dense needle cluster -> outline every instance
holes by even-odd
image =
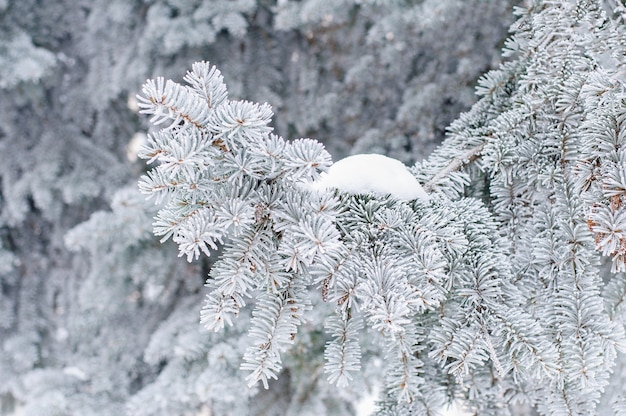
[[[623,272],[626,249],[624,231],[623,82],[624,55],[608,47],[625,49],[618,28],[596,4],[541,4],[521,12],[515,33],[504,49],[510,61],[483,77],[478,90],[483,99],[451,126],[448,141],[413,172],[433,191],[428,199],[401,200],[377,191],[317,189],[308,184],[332,164],[321,144],[304,138],[290,142],[272,134],[270,106],[229,100],[219,71],[205,62],[196,63],[185,78],[189,87],[158,79],[145,84],[140,108],[157,124],[168,124],[152,135],[141,157],[160,163],[141,180],[140,188],[163,204],[155,223],[155,233],[174,240],[187,259],[218,255],[206,284],[210,289],[202,313],[202,324],[219,331],[243,313],[251,315],[248,344],[241,368],[248,371],[249,385],[277,378],[282,369],[281,357],[294,343],[309,313],[326,315],[325,369],[330,382],[344,388],[356,376],[364,358],[384,357],[386,371],[382,383],[382,412],[434,412],[454,398],[462,399],[479,414],[501,414],[507,405],[527,402],[546,414],[587,414],[596,407],[624,340],[623,327],[604,305],[613,301],[602,296],[603,268],[597,250],[611,258],[613,272]],[[608,282],[623,292],[623,275],[619,273]]]

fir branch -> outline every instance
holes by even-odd
[[[469,149],[449,162],[447,166],[436,174],[423,186],[426,191],[430,193],[435,191],[439,183],[451,173],[460,169],[464,166],[473,162],[480,157],[485,144],[483,143]]]
[[[171,120],[169,128],[179,125],[180,122],[189,123],[197,128],[201,128],[208,122],[210,113],[205,105],[202,104],[202,99],[187,87],[184,87],[170,80],[166,81],[160,77],[155,80],[148,80],[144,85],[142,91],[144,95],[137,95],[138,103],[140,109],[140,113],[152,115],[151,122],[158,125]]]
[[[331,315],[327,320],[325,326],[326,331],[332,335],[333,339],[326,344],[324,355],[326,362],[324,367],[325,371],[328,375],[328,381],[332,384],[336,383],[338,387],[346,387],[353,378],[352,373],[360,370],[361,351],[358,341],[358,333],[362,326],[362,321],[355,317]]]

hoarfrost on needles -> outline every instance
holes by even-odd
[[[360,154],[347,157],[333,164],[326,173],[322,174],[319,180],[314,183],[312,187],[317,190],[336,188],[342,191],[353,194],[372,193],[382,195],[389,194],[400,200],[410,200],[419,199],[425,201],[429,199],[428,195],[417,180],[403,163],[398,160],[379,154]]]

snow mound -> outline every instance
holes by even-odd
[[[313,189],[321,190],[335,188],[348,193],[355,194],[372,193],[380,195],[390,194],[400,200],[411,200],[418,199],[426,201],[430,198],[417,180],[403,163],[395,159],[380,154],[360,154],[345,158],[333,164],[326,173],[322,173],[321,178],[312,184]]]

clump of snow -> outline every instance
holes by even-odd
[[[319,190],[335,188],[345,192],[355,194],[372,193],[380,195],[390,194],[400,200],[411,200],[418,199],[426,201],[430,198],[418,181],[404,164],[398,160],[380,154],[360,154],[345,158],[333,164],[326,173],[322,173],[319,179],[312,184],[312,188]]]

